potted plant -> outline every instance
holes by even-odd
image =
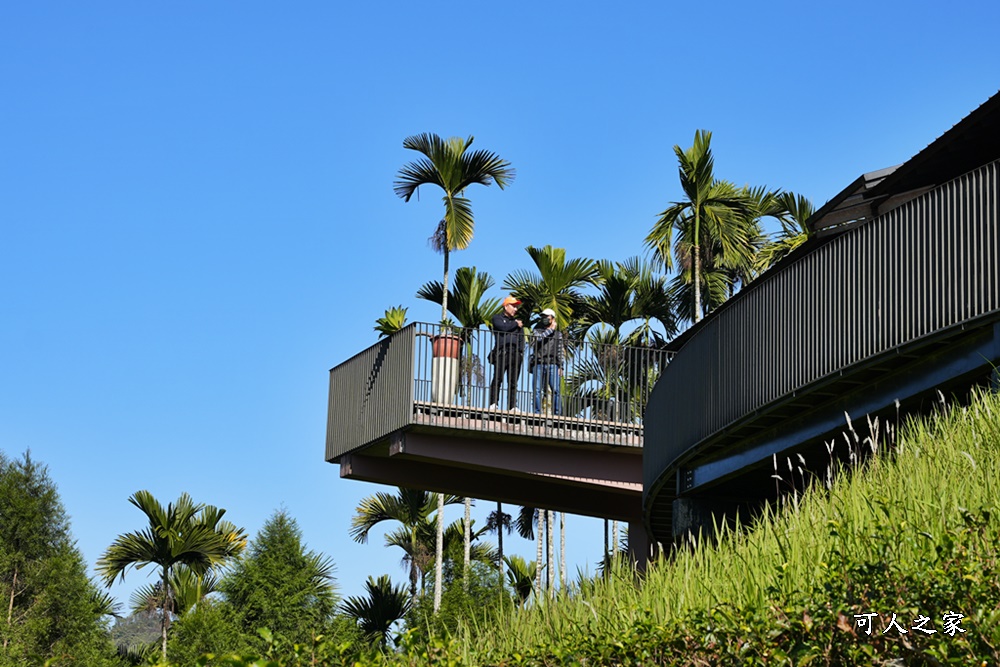
[[[462,340],[458,334],[454,323],[449,319],[445,319],[440,322],[440,329],[438,334],[431,337],[432,347],[432,354],[434,358],[442,357],[454,359],[460,359]]]
[[[438,333],[431,337],[432,349],[432,401],[436,403],[453,403],[457,392],[460,370],[460,360],[462,344],[462,339],[458,334],[457,328],[452,320],[446,318],[440,322],[440,328]]]

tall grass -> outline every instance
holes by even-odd
[[[498,624],[482,627],[474,621],[458,639],[464,662],[487,664],[517,662],[526,654],[547,655],[574,636],[591,646],[620,644],[640,628],[653,628],[662,640],[672,632],[696,633],[693,642],[713,642],[713,622],[752,634],[794,608],[811,630],[814,615],[835,630],[836,621],[867,611],[940,617],[945,611],[961,611],[996,647],[1000,600],[960,598],[996,589],[996,582],[982,581],[996,566],[998,525],[997,481],[1000,477],[1000,397],[983,392],[966,407],[942,408],[936,415],[907,422],[895,437],[884,438],[885,428],[870,422],[868,435],[859,435],[848,421],[843,440],[828,444],[832,460],[851,461],[850,470],[835,464],[803,489],[785,497],[778,507],[769,506],[747,527],[716,526],[712,539],[697,539],[651,566],[641,578],[626,566],[612,567],[604,580],[579,580],[571,594],[524,610],[511,609]],[[775,461],[787,485],[808,476],[795,460]],[[929,608],[950,603],[955,609]],[[753,619],[765,619],[755,630]],[[959,556],[965,564],[955,571]]]
[[[832,465],[814,478],[802,469],[800,459],[774,460],[779,485],[791,490],[747,525],[719,524],[708,539],[693,540],[651,565],[642,577],[623,562],[613,563],[599,579],[580,577],[569,592],[522,610],[510,604],[476,609],[448,637],[411,629],[401,637],[395,651],[384,653],[318,639],[313,646],[295,646],[293,654],[279,660],[249,656],[205,656],[198,664],[237,667],[292,667],[310,665],[698,665],[1000,665],[1000,514],[995,496],[1000,472],[1000,396],[982,392],[966,407],[946,408],[930,417],[905,423],[897,436],[872,421],[863,437],[848,420],[843,440],[828,444]],[[865,634],[856,624],[855,615],[874,612],[883,620],[896,613],[910,632],[885,636],[880,626]],[[940,615],[950,612],[962,613],[964,633],[944,634]],[[938,634],[925,637],[910,628],[919,613],[934,619]]]

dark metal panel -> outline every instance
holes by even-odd
[[[636,492],[623,491],[605,486],[577,483],[536,475],[507,475],[501,470],[465,470],[412,459],[371,457],[356,453],[343,456],[340,461],[340,477],[384,484],[410,486],[417,484],[426,491],[440,492],[568,512],[576,514],[634,522],[641,521],[641,495]]]
[[[641,453],[637,450],[619,447],[599,449],[580,448],[570,451],[563,446],[558,446],[507,441],[486,441],[481,438],[408,432],[393,435],[389,451],[390,457],[400,457],[410,460],[420,460],[463,470],[493,471],[506,476],[535,476],[551,478],[553,483],[580,484],[603,486],[641,495]]]
[[[382,340],[330,371],[326,455],[326,460],[333,461],[344,454],[371,443],[408,424],[412,414],[414,366],[413,360],[416,325],[410,325],[400,332]]]
[[[690,491],[738,472],[746,467],[766,465],[774,453],[781,459],[799,443],[821,437],[825,439],[844,429],[845,413],[856,419],[891,405],[896,400],[906,402],[918,396],[946,386],[957,378],[981,376],[984,363],[996,363],[997,340],[993,336],[994,325],[986,325],[979,336],[947,348],[934,359],[934,363],[914,363],[887,378],[880,377],[867,385],[863,391],[840,397],[818,410],[810,412],[807,419],[790,419],[778,435],[750,445],[725,456],[693,466],[688,470],[689,482],[685,490]]]

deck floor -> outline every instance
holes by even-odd
[[[641,448],[643,443],[643,426],[638,424],[502,410],[419,401],[414,403],[414,422],[421,425],[468,431],[495,433],[594,444],[599,444]]]

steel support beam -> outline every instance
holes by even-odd
[[[761,441],[733,454],[705,463],[684,467],[679,477],[680,483],[679,493],[687,494],[715,484],[750,468],[770,464],[772,455],[783,456],[800,444],[830,436],[846,428],[845,412],[856,420],[892,406],[897,399],[902,403],[937,389],[967,383],[973,376],[985,376],[1000,360],[1000,324],[987,327],[974,339],[948,348],[931,358],[925,358],[853,392],[839,400],[799,419],[784,424],[779,435]]]
[[[392,485],[418,488],[487,500],[537,507],[576,514],[637,523],[641,523],[641,493],[605,485],[589,484],[553,476],[512,474],[496,469],[484,470],[440,464],[403,456],[379,457],[352,454],[341,457],[340,464],[342,478]]]
[[[607,487],[642,495],[642,463],[641,450],[623,447],[594,449],[560,446],[458,436],[431,435],[412,432],[396,432],[390,439],[389,455],[446,466],[492,472],[506,476],[541,476],[589,486]]]

